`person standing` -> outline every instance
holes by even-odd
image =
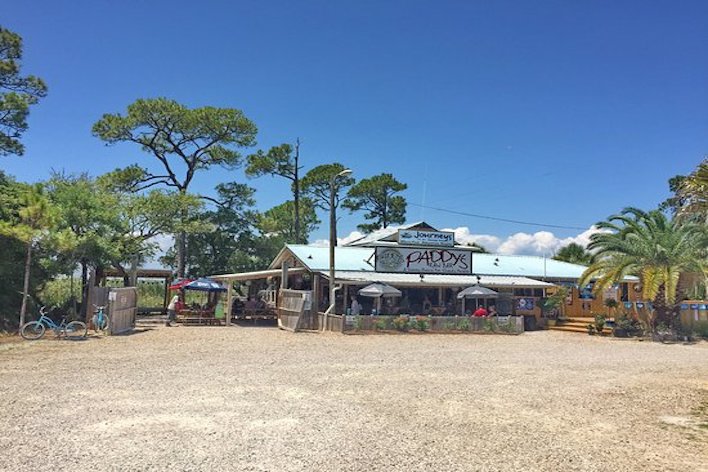
[[[351,296],[351,315],[356,316],[360,315],[361,313],[361,307],[357,300],[355,296]]]
[[[172,322],[176,320],[176,309],[179,302],[179,295],[175,294],[168,305],[167,310],[168,318],[166,324],[167,328],[172,326]]]

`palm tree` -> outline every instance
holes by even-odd
[[[553,260],[557,260],[571,263],[585,265],[589,265],[592,261],[592,254],[581,245],[576,243],[571,243],[563,247],[553,256]]]
[[[647,212],[634,208],[626,208],[618,215],[611,216],[607,221],[598,223],[597,228],[611,231],[592,234],[588,249],[595,251],[594,261],[583,273],[579,282],[582,286],[595,278],[594,291],[600,292],[621,281],[627,276],[638,276],[641,282],[643,299],[652,300],[656,311],[655,324],[661,322],[672,327],[677,312],[676,305],[679,281],[682,275],[699,273],[704,278],[708,276],[708,232],[705,225],[690,223],[679,224],[658,210]]]

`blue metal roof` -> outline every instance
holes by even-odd
[[[495,275],[520,276],[555,279],[574,280],[578,279],[585,269],[585,266],[558,261],[552,259],[535,256],[511,256],[507,255],[474,253],[472,257],[473,272],[482,275]],[[374,248],[339,246],[335,248],[335,263],[337,271],[374,271]],[[285,250],[289,251],[309,269],[313,271],[329,270],[329,248],[303,245],[286,245]]]

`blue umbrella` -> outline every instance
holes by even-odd
[[[210,292],[223,292],[227,290],[227,289],[217,282],[206,278],[200,278],[184,285],[183,288],[189,290],[203,291]]]

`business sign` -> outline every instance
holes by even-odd
[[[454,247],[454,232],[410,230],[398,230],[398,240],[399,244],[419,246],[450,247]]]
[[[449,274],[470,275],[472,271],[472,250],[454,249],[414,248],[404,248],[376,247],[375,268],[377,272],[412,273],[429,274]]]

